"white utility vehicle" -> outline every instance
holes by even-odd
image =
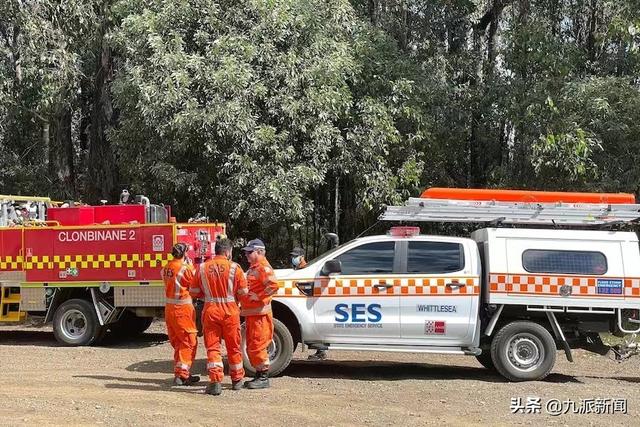
[[[335,248],[298,270],[277,270],[280,288],[272,304],[275,320],[274,342],[270,348],[273,375],[286,369],[298,342],[313,349],[460,354],[474,355],[485,367],[494,369],[510,381],[539,380],[547,376],[554,366],[557,349],[563,350],[568,360],[572,361],[571,348],[582,348],[602,354],[612,350],[618,358],[629,357],[636,349],[632,340],[613,350],[601,342],[600,333],[631,336],[640,331],[640,252],[635,232],[611,230],[621,224],[627,224],[640,218],[640,205],[636,205],[632,195],[608,194],[431,189],[400,207],[388,207],[381,220],[410,222],[431,221],[486,223],[485,227],[473,232],[470,238],[420,235],[418,227],[393,227],[388,234],[359,238]]]

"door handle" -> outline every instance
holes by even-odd
[[[376,283],[373,285],[375,288],[382,289],[388,289],[394,286],[392,285],[394,284],[380,283]]]
[[[465,283],[455,282],[448,282],[450,283],[446,283],[446,286],[450,288],[454,287],[458,288],[466,286],[466,284]]]
[[[309,282],[296,282],[295,285],[300,292],[306,296],[313,296],[314,292],[314,288],[315,282],[311,281],[307,281]]]

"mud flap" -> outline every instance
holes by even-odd
[[[561,344],[565,353],[566,357],[569,362],[573,362],[573,359],[571,349],[569,345],[553,312],[547,311],[546,314],[547,316],[556,338]]]
[[[96,288],[91,288],[90,291],[93,303],[100,325],[103,326],[113,322],[117,320],[119,314],[117,309],[112,305],[101,297]]]

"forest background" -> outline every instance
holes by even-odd
[[[333,230],[345,241],[374,226],[385,204],[398,204],[429,186],[630,192],[640,196],[640,3],[636,0],[164,0],[0,0],[0,194],[38,195],[97,204],[102,198],[116,203],[122,189],[148,196],[154,202],[171,204],[179,221],[199,213],[228,224],[230,236],[250,239],[259,235],[282,261],[293,245],[304,245],[310,258],[324,249],[323,234]]]

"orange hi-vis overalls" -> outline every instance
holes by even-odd
[[[200,264],[191,293],[193,297],[204,298],[205,302],[202,317],[205,345],[207,349],[207,368],[211,382],[223,382],[223,366],[220,348],[221,340],[224,339],[229,365],[229,371],[232,381],[236,382],[242,379],[245,374],[243,366],[241,340],[240,310],[238,306],[239,299],[248,293],[247,285],[243,270],[239,265],[228,260],[225,256],[217,255],[205,263]]]
[[[242,301],[242,308],[241,315],[245,317],[246,333],[246,348],[251,365],[259,372],[269,371],[269,357],[267,349],[273,338],[273,322],[271,306],[272,296],[278,291],[278,284],[273,270],[267,260],[263,259],[252,265],[247,272],[247,278],[249,293]]]
[[[190,368],[195,358],[197,347],[197,330],[195,320],[195,312],[189,290],[194,278],[193,268],[179,259],[175,259],[168,262],[163,268],[161,273],[165,286],[165,295],[166,299],[165,310],[165,318],[169,340],[174,350],[175,376],[186,380],[190,375]]]

